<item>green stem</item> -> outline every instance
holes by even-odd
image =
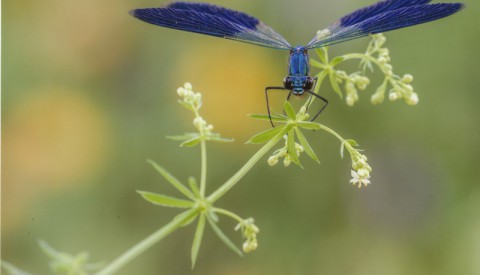
[[[381,67],[381,65],[378,61],[378,60],[371,56],[367,54],[356,53],[352,53],[350,54],[346,54],[342,56],[345,58],[344,61],[354,59],[367,59],[372,62],[376,64],[379,67]]]
[[[330,128],[321,124],[319,124],[322,130],[323,130],[333,135],[342,142],[345,142],[345,138],[344,140],[340,135]]]
[[[167,236],[181,226],[185,222],[198,212],[198,209],[193,208],[181,214],[183,218],[175,218],[170,222],[125,252],[119,257],[103,269],[95,274],[97,275],[104,275],[113,274],[142,253],[155,244]]]
[[[235,185],[242,177],[246,175],[253,166],[273,147],[278,141],[282,139],[285,133],[286,132],[282,131],[271,139],[268,143],[263,146],[241,169],[226,182],[216,190],[209,196],[208,196],[207,200],[212,204],[221,197]]]
[[[230,217],[235,220],[241,223],[245,220],[241,218],[241,217],[234,213],[225,209],[217,208],[213,208],[212,210],[217,213],[222,214],[226,216]]]
[[[347,149],[351,156],[352,155],[354,154],[351,152],[356,150],[347,142],[346,142],[344,138],[340,136],[340,135],[330,128],[321,124],[319,124],[321,127],[321,129],[333,135],[344,144],[345,148]]]
[[[204,197],[205,193],[206,186],[207,172],[207,156],[206,143],[205,139],[202,139],[201,144],[201,171],[200,190],[200,194],[202,198]]]

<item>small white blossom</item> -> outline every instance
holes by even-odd
[[[416,93],[412,93],[410,97],[408,98],[407,103],[407,104],[412,105],[417,105],[419,100],[418,95]]]
[[[403,82],[407,84],[411,83],[412,81],[413,83],[413,76],[409,74],[405,74],[402,79],[402,83]]]
[[[365,171],[367,170],[361,169],[357,172],[360,172],[361,170],[362,175],[353,170],[351,170],[351,174],[352,178],[350,181],[353,185],[358,185],[358,188],[361,188],[362,186],[366,186],[371,183],[369,179],[370,177],[369,173],[365,173]]]
[[[278,162],[278,157],[274,155],[275,156],[270,156],[268,160],[268,164],[271,166],[273,166],[277,164]]]
[[[392,101],[394,101],[398,99],[398,94],[395,92],[390,92],[389,96],[389,100]]]

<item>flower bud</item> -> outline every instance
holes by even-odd
[[[346,104],[349,106],[354,106],[355,100],[354,96],[350,94],[346,97]]]
[[[192,87],[191,83],[188,82],[184,84],[184,88],[188,90],[192,90],[193,87]]]
[[[177,94],[182,97],[186,96],[185,95],[185,89],[183,87],[179,87],[177,90]]]
[[[270,158],[269,156],[268,163],[271,167],[272,166],[276,165],[278,162],[278,158],[275,156],[271,156]]]
[[[389,95],[389,99],[390,101],[394,101],[398,99],[398,94],[395,92],[390,92]]]
[[[287,167],[291,164],[291,159],[289,155],[286,155],[283,162],[284,166]]]
[[[416,93],[412,93],[410,97],[409,99],[408,97],[407,104],[412,105],[417,105],[419,100],[418,95]]]
[[[384,99],[385,87],[383,85],[379,87],[375,93],[371,96],[371,100],[372,104],[378,104],[382,103]]]
[[[407,84],[412,82],[413,80],[413,76],[410,74],[405,74],[402,78],[402,82],[406,83]]]

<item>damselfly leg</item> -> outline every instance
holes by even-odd
[[[271,125],[273,126],[271,127],[275,127],[272,120],[271,115],[269,104],[269,102],[268,91],[273,90],[287,90],[287,91],[289,90],[285,88],[280,86],[273,86],[271,87],[266,87],[265,89],[265,93],[267,106],[267,110]],[[288,95],[287,100],[290,98],[291,92],[290,90]]]

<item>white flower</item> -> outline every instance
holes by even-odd
[[[371,183],[370,182],[369,178],[370,178],[369,172],[365,173],[365,169],[359,169],[362,171],[359,171],[360,173],[355,172],[357,171],[351,170],[351,174],[352,178],[350,181],[353,185],[357,185],[358,183],[358,188],[361,188],[362,186],[366,186]]]
[[[270,157],[269,156],[268,163],[271,167],[272,166],[276,165],[278,162],[278,157],[275,155],[274,155]]]
[[[410,97],[410,98],[407,99],[407,104],[412,105],[417,105],[419,100],[418,95],[416,93],[412,93]]]

